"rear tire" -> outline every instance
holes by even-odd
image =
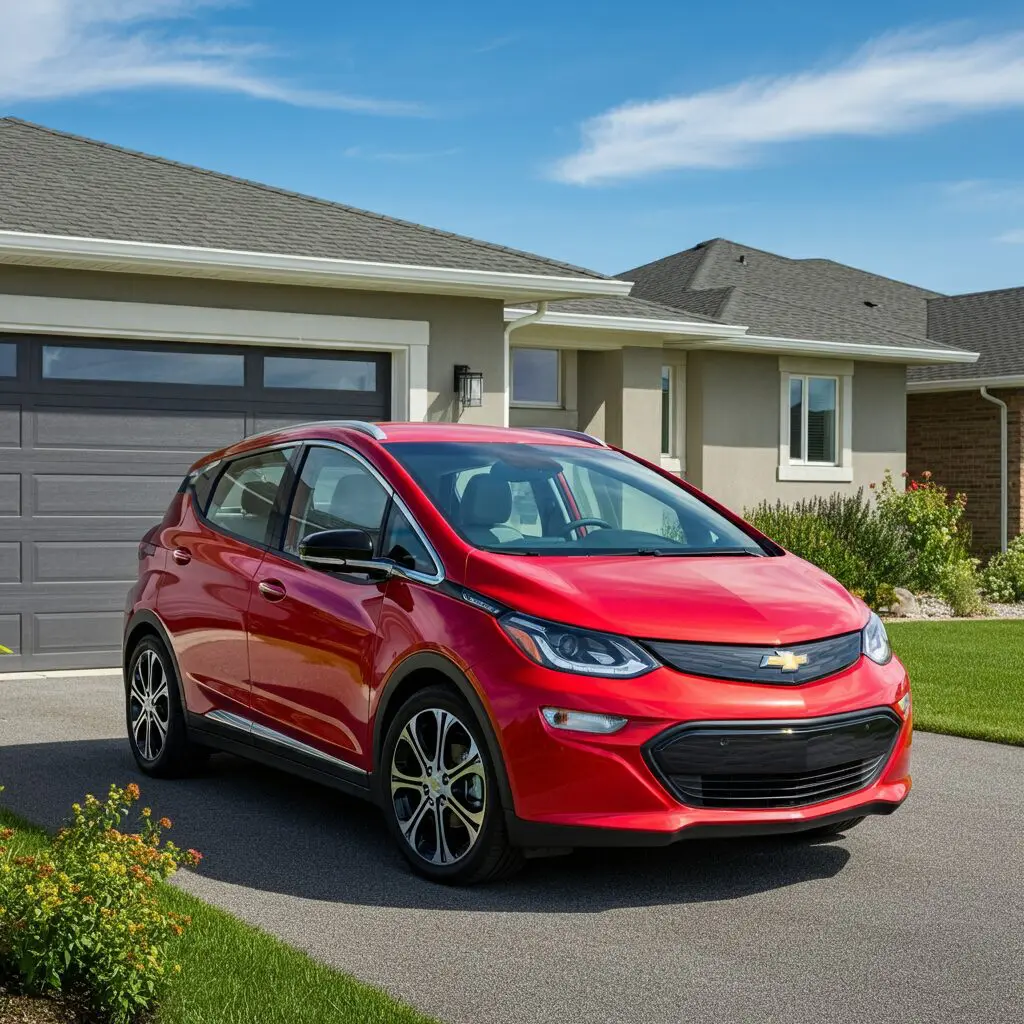
[[[799,833],[800,839],[812,839],[827,838],[839,835],[849,831],[864,821],[866,816],[860,816],[838,821],[824,826]]]
[[[434,684],[414,694],[399,709],[389,727],[383,745],[380,766],[380,799],[389,827],[404,856],[417,873],[435,882],[458,885],[495,881],[511,875],[521,867],[524,860],[522,851],[510,845],[495,771],[481,727],[471,708],[453,689]]]
[[[189,741],[184,715],[180,688],[173,662],[164,644],[156,636],[146,636],[137,644],[128,660],[125,678],[126,722],[130,747],[140,769],[148,775],[165,778],[181,777],[192,773],[203,764],[208,756],[208,750]]]

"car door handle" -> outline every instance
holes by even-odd
[[[180,565],[187,565],[191,560],[191,554],[186,548],[177,548],[172,551],[171,556],[174,561],[175,562]]]
[[[258,589],[261,595],[267,600],[276,602],[285,598],[287,593],[286,589],[280,581],[276,580],[263,580],[258,585]]]

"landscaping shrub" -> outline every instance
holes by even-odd
[[[855,495],[834,494],[828,497],[813,497],[790,505],[763,502],[744,516],[756,527],[788,550],[811,562],[831,575],[848,589],[859,594],[874,607],[887,607],[895,598],[893,587],[907,585],[914,577],[915,553],[910,543],[908,531],[895,519],[880,516],[861,488]]]
[[[89,795],[82,805],[74,805],[72,823],[58,833],[51,846],[36,856],[16,857],[0,844],[0,968],[29,994],[69,991],[81,994],[113,1024],[125,1024],[155,1005],[168,973],[181,969],[169,957],[172,941],[181,934],[189,919],[163,910],[153,890],[156,882],[170,876],[182,863],[195,865],[201,857],[195,850],[184,853],[161,836],[172,824],[165,818],[155,822],[148,807],[141,809],[138,832],[127,834],[118,829],[139,797],[139,788],[132,783],[123,789],[112,785],[104,803]],[[8,841],[13,833],[8,829],[0,837]]]
[[[981,573],[982,589],[986,597],[993,601],[1006,603],[1024,600],[1024,535],[1020,535],[1010,542],[1005,553],[1001,552],[994,555]]]

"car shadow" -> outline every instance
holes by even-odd
[[[169,781],[149,778],[138,772],[125,740],[106,739],[0,747],[0,784],[5,785],[4,804],[17,814],[53,830],[67,818],[71,805],[89,791],[101,797],[110,783],[138,782],[144,803],[175,822],[170,836],[179,846],[199,848],[205,856],[199,873],[209,878],[260,891],[357,905],[495,912],[597,913],[616,908],[730,900],[838,874],[850,857],[840,844],[782,839],[683,842],[666,848],[580,850],[566,856],[531,860],[523,873],[504,883],[460,889],[433,884],[414,876],[395,847],[378,811],[368,803],[231,755],[216,754],[203,774],[189,779]]]

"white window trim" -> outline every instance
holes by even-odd
[[[564,355],[561,349],[550,346],[534,346],[511,346],[509,364],[509,388],[510,408],[528,408],[561,409],[565,408],[564,399]],[[556,355],[557,380],[556,385],[557,400],[551,402],[514,400],[514,352],[522,350],[553,351]]]
[[[342,351],[387,351],[392,353],[392,419],[421,421],[427,418],[429,403],[427,371],[430,324],[424,321],[251,310],[36,296],[0,295],[0,331],[65,336],[245,345],[266,345]]]
[[[778,480],[785,481],[830,482],[853,482],[852,436],[852,400],[853,362],[780,357],[780,416]],[[839,461],[835,464],[809,463],[793,460],[790,455],[790,378],[807,376],[830,377],[837,380]]]
[[[686,467],[685,454],[686,449],[685,410],[686,382],[686,363],[685,354],[680,353],[669,358],[669,353],[665,353],[667,358],[661,365],[670,369],[670,442],[671,452],[660,452],[660,464],[662,469],[680,475],[684,475]],[[659,418],[659,448],[660,446],[660,416]]]

